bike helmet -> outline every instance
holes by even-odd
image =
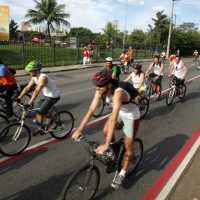
[[[135,63],[131,66],[135,69],[140,70],[142,69],[142,64],[138,63]]]
[[[38,61],[31,61],[30,64],[29,62],[25,68],[26,71],[35,71],[42,68],[42,63]]]
[[[93,82],[95,86],[103,87],[104,86],[111,82],[112,78],[112,71],[110,70],[102,70],[98,72],[93,76]]]
[[[107,57],[106,60],[108,62],[112,62],[113,60],[113,58],[111,57]]]

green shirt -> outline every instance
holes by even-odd
[[[112,70],[112,74],[116,74],[116,77],[113,79],[118,80],[119,80],[120,71],[119,73],[120,68],[119,70],[118,68],[115,64],[112,69],[110,68],[108,69]],[[104,65],[102,68],[102,70],[106,69]]]

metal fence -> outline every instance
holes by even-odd
[[[32,60],[40,60],[46,67],[59,66],[64,66],[69,65],[78,64],[82,63],[83,55],[83,44],[79,43],[77,48],[71,48],[64,43],[57,44],[56,42],[50,43],[40,43],[26,42],[22,43],[18,42],[8,42],[4,44],[0,44],[0,58],[7,64],[12,67],[16,69],[22,69],[26,64]],[[101,43],[97,43],[94,52],[93,59],[92,63],[105,61],[105,58],[109,56],[113,57],[116,61],[122,53],[122,45],[115,45],[109,46],[106,44]],[[152,58],[155,49],[149,46],[140,47],[135,49],[133,55],[134,59],[145,58]]]

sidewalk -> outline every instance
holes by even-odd
[[[198,148],[198,149],[192,160],[190,162],[182,176],[177,184],[173,190],[171,194],[168,199],[171,200],[200,200],[200,148]]]
[[[47,73],[57,72],[66,71],[78,70],[82,69],[91,68],[100,67],[104,65],[106,63],[104,62],[102,63],[87,64],[85,67],[83,64],[72,65],[62,66],[54,67],[50,67],[42,68],[42,72]],[[15,76],[17,77],[22,76],[26,76],[30,74],[27,71],[23,70],[17,70],[17,72]],[[145,62],[152,61],[152,59],[141,59],[139,60],[135,60],[135,62]],[[116,63],[120,63],[118,62],[113,62]]]

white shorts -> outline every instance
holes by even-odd
[[[119,123],[123,122],[124,126],[123,127],[123,131],[125,135],[129,138],[133,139],[137,133],[137,132],[139,128],[139,119],[130,119],[125,117],[121,115],[118,115],[118,123]]]

